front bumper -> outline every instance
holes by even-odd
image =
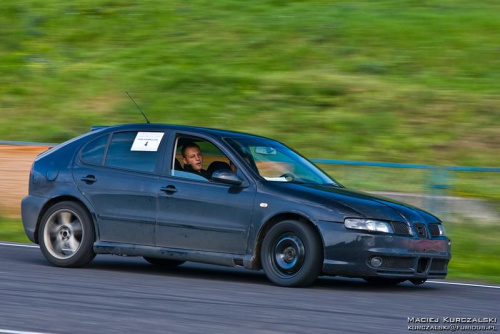
[[[450,240],[445,237],[441,237],[429,239],[419,239],[413,236],[403,236],[380,233],[367,233],[362,231],[346,229],[342,223],[326,222],[321,222],[317,224],[323,239],[324,252],[323,275],[336,275],[350,277],[378,277],[412,279],[445,278],[447,274],[447,265],[451,257],[451,251]],[[375,257],[379,258],[381,264],[375,268],[371,260]]]

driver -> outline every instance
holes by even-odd
[[[184,145],[181,151],[183,159],[182,160],[184,164],[184,171],[193,173],[198,174],[210,180],[210,175],[206,170],[202,169],[203,159],[200,147],[194,143],[189,143]]]

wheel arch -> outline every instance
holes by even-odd
[[[265,236],[270,229],[277,224],[283,221],[290,220],[295,220],[303,223],[312,226],[319,240],[320,240],[323,251],[323,257],[324,255],[324,242],[322,237],[320,231],[314,222],[305,215],[295,212],[282,212],[271,217],[265,221],[262,225],[257,234],[254,244],[254,250],[253,255],[251,260],[250,269],[258,270],[263,268],[260,262],[260,258],[262,243]]]
[[[98,235],[98,227],[96,223],[96,220],[94,216],[86,203],[79,198],[75,196],[71,195],[60,195],[62,196],[55,197],[46,202],[40,211],[37,219],[36,226],[34,234],[35,242],[39,245],[39,240],[38,236],[40,224],[43,217],[48,210],[53,206],[61,202],[68,201],[74,202],[81,205],[87,212],[91,218],[94,226],[95,234],[96,239]]]

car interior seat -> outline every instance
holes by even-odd
[[[175,159],[174,170],[183,171],[184,171],[184,169],[181,164],[179,160],[176,157]]]
[[[213,161],[209,166],[207,170],[208,174],[209,172],[210,177],[215,171],[223,169],[231,170],[230,166],[228,163],[221,161]]]

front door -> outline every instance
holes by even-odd
[[[183,137],[178,135],[173,141],[171,151],[173,153],[171,170],[168,176],[161,177],[162,190],[158,202],[158,208],[156,238],[156,245],[165,247],[237,254],[244,254],[251,221],[256,189],[253,183],[247,181],[241,186],[233,186],[209,181],[207,174],[211,174],[213,169],[229,167],[230,161],[224,153],[208,140],[192,137]],[[182,156],[182,147],[191,143],[200,147],[203,159],[202,169],[199,173],[193,172],[193,168],[186,165],[189,161]]]

